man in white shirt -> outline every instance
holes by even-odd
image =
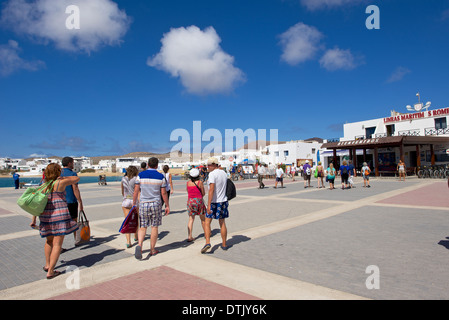
[[[229,217],[228,206],[228,200],[226,195],[227,177],[225,172],[218,168],[219,162],[217,158],[211,156],[207,162],[208,172],[209,170],[208,183],[209,188],[208,195],[208,199],[207,212],[205,220],[205,233],[206,243],[204,247],[202,248],[201,253],[205,253],[211,249],[210,241],[211,231],[211,225],[212,219],[218,219],[220,227],[222,240],[222,249],[227,250],[226,242],[227,236],[227,228],[224,220]]]
[[[278,181],[279,182],[281,182],[281,188],[283,188],[283,180],[284,172],[279,163],[277,170],[276,168],[276,178],[275,187],[273,188],[277,188]]]

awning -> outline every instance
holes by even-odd
[[[336,154],[338,155],[336,156],[349,156],[349,150],[347,149],[345,150],[337,150]],[[333,151],[323,151],[319,154],[323,157],[333,157]],[[356,153],[356,155],[363,155],[363,150],[357,150]]]

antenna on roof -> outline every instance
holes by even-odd
[[[416,95],[418,98],[418,103],[414,104],[413,106],[409,105],[406,106],[407,110],[410,111],[421,112],[426,110],[426,112],[431,105],[431,103],[430,101],[425,104],[424,106],[424,104],[420,102],[420,95],[419,91]]]

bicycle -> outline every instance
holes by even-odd
[[[431,169],[430,169],[425,166],[421,166],[417,174],[418,178],[430,178],[431,176]]]

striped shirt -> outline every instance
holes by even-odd
[[[141,172],[138,176],[135,183],[140,186],[141,193],[140,202],[151,202],[160,201],[161,197],[161,188],[166,188],[166,180],[163,174],[159,173],[156,169],[150,169]]]

